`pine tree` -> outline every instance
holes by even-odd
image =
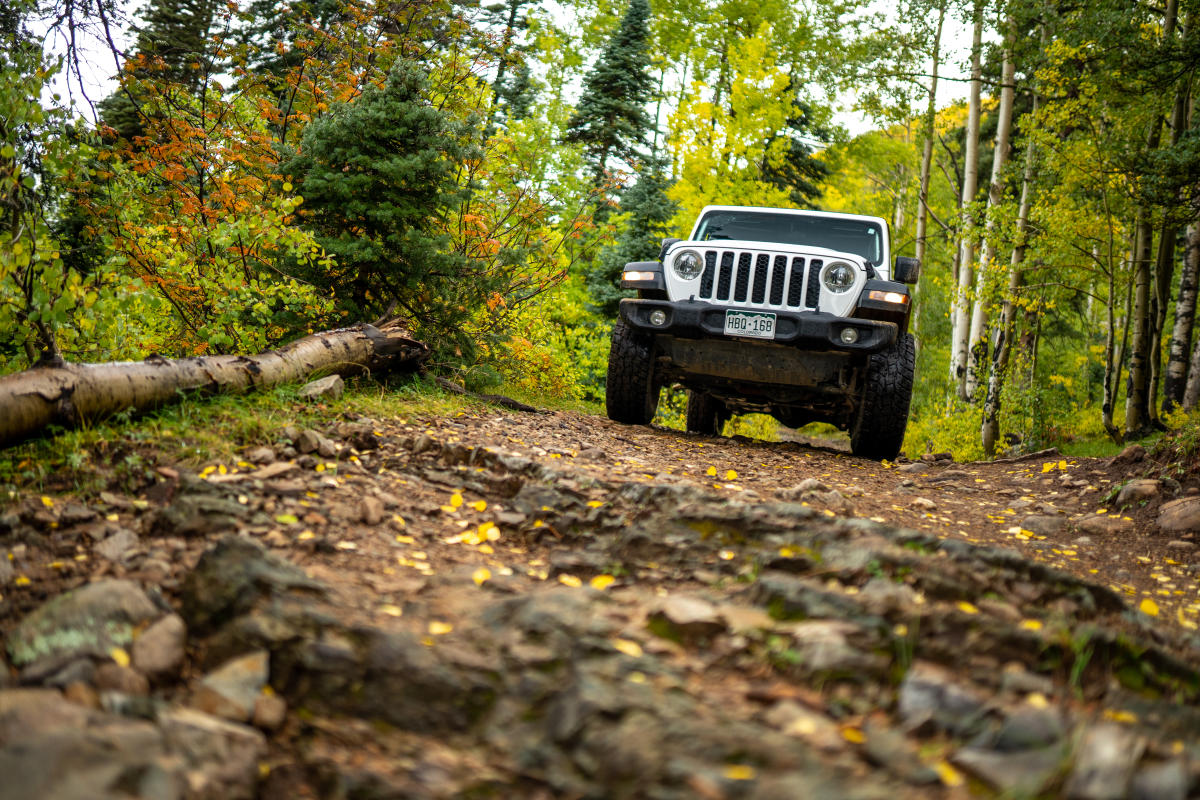
[[[828,132],[817,128],[813,123],[811,106],[795,98],[792,113],[787,122],[787,130],[775,138],[786,138],[787,149],[780,163],[765,162],[762,167],[762,181],[788,191],[791,202],[797,207],[810,209],[821,194],[820,183],[830,174],[827,163],[814,157],[814,149],[807,141],[828,138]]]
[[[660,253],[661,240],[668,231],[668,224],[677,211],[677,204],[668,198],[666,193],[673,181],[666,176],[665,162],[654,158],[634,185],[625,190],[621,198],[621,213],[630,214],[615,242],[602,251],[586,281],[594,306],[605,318],[614,319],[621,298],[630,295],[619,288],[619,279],[624,266],[630,262],[656,259]]]
[[[305,128],[299,151],[279,167],[303,197],[302,217],[334,261],[324,274],[308,276],[313,282],[332,288],[357,319],[374,318],[396,305],[418,322],[443,335],[465,320],[462,294],[487,292],[486,277],[470,273],[471,265],[449,249],[437,221],[458,207],[467,190],[455,178],[464,161],[479,154],[467,141],[465,125],[428,101],[428,76],[415,61],[397,60],[383,89],[368,88],[356,101],[337,107]]]
[[[582,144],[597,185],[603,182],[609,159],[615,157],[631,163],[639,154],[639,147],[644,146],[652,123],[646,108],[654,89],[654,83],[649,73],[648,24],[650,11],[648,0],[632,0],[617,30],[586,79],[578,107],[568,123],[565,142]]]
[[[144,24],[135,28],[134,66],[118,91],[98,103],[103,123],[114,129],[120,138],[130,141],[144,133],[138,84],[142,80],[165,80],[182,86],[192,92],[197,92],[213,69],[212,45],[209,39],[218,4],[215,0],[155,0],[145,11]]]

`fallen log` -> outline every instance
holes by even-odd
[[[170,404],[188,393],[211,394],[245,392],[303,380],[318,371],[347,375],[365,372],[416,371],[429,356],[429,347],[411,337],[406,329],[396,323],[379,328],[367,324],[310,335],[279,348],[252,356],[225,355],[172,359],[153,356],[141,362],[39,366],[0,378],[0,448],[38,433],[51,425],[73,427],[127,410],[144,411]]]

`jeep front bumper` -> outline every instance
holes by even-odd
[[[898,325],[893,322],[841,317],[829,313],[808,311],[802,312],[746,307],[718,305],[695,301],[672,302],[663,300],[623,299],[620,303],[620,317],[630,325],[647,333],[664,334],[679,338],[732,340],[792,346],[799,349],[818,351],[837,351],[849,353],[873,353],[883,350],[896,340]],[[747,338],[725,335],[726,311],[739,311],[775,314],[776,321],[773,339]],[[856,341],[847,344],[842,338],[842,332],[849,327],[857,333]],[[651,323],[651,313],[662,310],[666,319],[660,324]]]

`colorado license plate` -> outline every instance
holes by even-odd
[[[724,326],[725,335],[771,339],[775,338],[776,315],[772,313],[760,313],[730,310],[726,314]]]

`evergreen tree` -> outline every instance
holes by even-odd
[[[144,133],[138,82],[145,80],[165,80],[182,86],[193,93],[198,91],[213,70],[212,46],[209,39],[218,4],[215,0],[154,0],[146,10],[143,25],[135,27],[136,37],[131,74],[126,75],[119,90],[98,104],[103,122],[115,130],[120,138],[130,141]]]
[[[792,204],[800,208],[811,208],[821,193],[820,183],[828,177],[830,171],[827,163],[814,157],[814,151],[808,141],[828,139],[828,132],[815,128],[812,119],[812,108],[797,98],[793,103],[793,110],[787,121],[787,130],[775,137],[786,139],[786,151],[781,162],[775,163],[764,162],[762,166],[762,181],[788,191]]]
[[[575,113],[568,122],[565,141],[582,144],[598,185],[603,181],[610,157],[632,162],[639,154],[639,147],[644,146],[652,123],[646,107],[655,87],[649,74],[648,25],[650,11],[648,0],[632,0],[615,34],[585,80],[582,95]]]
[[[625,265],[630,262],[656,259],[660,252],[661,240],[669,231],[668,224],[677,211],[677,204],[668,198],[666,192],[673,182],[666,174],[666,164],[656,157],[641,174],[637,182],[624,191],[621,198],[621,212],[629,215],[615,242],[602,251],[586,281],[596,309],[607,319],[614,319],[621,298],[631,294],[619,288],[620,276]]]
[[[464,293],[474,297],[489,290],[484,276],[473,274],[469,261],[450,251],[438,221],[458,207],[467,190],[455,178],[464,161],[479,154],[466,141],[466,126],[429,102],[427,76],[413,60],[398,60],[382,89],[369,88],[354,102],[336,107],[306,127],[299,151],[279,167],[282,174],[290,178],[304,199],[301,214],[333,261],[325,274],[308,276],[312,281],[333,288],[343,304],[360,319],[372,318],[397,305],[435,334],[455,330],[466,318]]]

